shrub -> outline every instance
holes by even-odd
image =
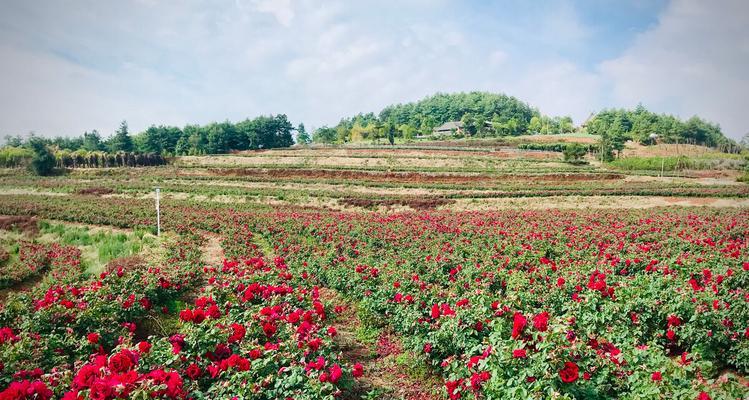
[[[581,160],[587,153],[587,150],[584,146],[574,143],[570,144],[567,144],[563,151],[564,159],[566,161],[576,162]]]
[[[31,170],[36,174],[42,176],[50,175],[53,171],[56,163],[56,159],[43,140],[34,137],[30,142],[33,153],[34,153],[30,164]]]

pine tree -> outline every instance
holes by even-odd
[[[133,144],[132,139],[129,135],[127,122],[123,120],[120,125],[120,128],[116,131],[114,136],[110,140],[109,147],[111,152],[133,152]]]

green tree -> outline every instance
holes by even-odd
[[[109,150],[112,152],[133,152],[133,143],[128,131],[128,127],[127,122],[123,120],[120,125],[119,129],[115,133],[115,134],[109,141]]]
[[[572,143],[567,145],[563,150],[564,161],[579,162],[587,153],[587,149],[583,146],[577,143]]]
[[[29,144],[33,153],[32,159],[30,165],[31,170],[36,174],[42,176],[50,175],[53,171],[56,164],[56,158],[47,146],[47,145],[44,139],[32,137],[29,142]]]
[[[346,143],[350,141],[350,131],[347,127],[339,125],[336,129],[336,139],[338,143]]]
[[[520,133],[520,125],[518,120],[514,117],[512,118],[511,118],[506,122],[505,127],[506,132],[510,135],[519,135]]]
[[[330,144],[335,142],[337,138],[337,132],[335,128],[331,128],[326,126],[324,126],[317,129],[313,132],[313,142]]]
[[[542,122],[540,117],[534,115],[531,119],[528,126],[528,130],[530,133],[537,134],[541,132],[542,126]]]
[[[572,119],[570,116],[566,116],[561,118],[559,124],[560,132],[563,133],[570,133],[574,132],[574,124]]]
[[[82,146],[84,150],[89,151],[100,151],[104,149],[102,142],[101,137],[97,130],[93,130],[92,132],[84,132],[83,138],[83,142]]]
[[[21,135],[12,136],[10,135],[6,135],[5,138],[5,144],[6,146],[15,147],[22,147],[24,144],[24,140]]]
[[[745,133],[741,140],[740,139],[739,145],[745,149],[749,150],[749,132]]]
[[[408,141],[412,140],[415,138],[416,128],[410,125],[406,124],[401,124],[398,129],[399,129],[403,138]]]
[[[463,125],[463,129],[468,135],[472,136],[477,133],[476,122],[474,115],[471,113],[467,113],[462,116],[461,121]]]
[[[310,143],[311,141],[310,135],[307,132],[303,123],[300,123],[297,128],[297,143],[306,145]]]

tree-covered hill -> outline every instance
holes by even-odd
[[[314,132],[313,141],[324,143],[343,143],[353,141],[402,138],[409,139],[433,133],[433,129],[447,122],[460,122],[460,131],[455,133],[449,138],[470,137],[512,136],[532,134],[557,134],[578,131],[601,136],[603,143],[610,143],[611,150],[622,150],[624,141],[631,140],[644,144],[663,143],[689,143],[718,148],[724,151],[736,151],[739,147],[736,142],[726,137],[719,126],[695,116],[685,121],[671,115],[654,113],[639,105],[633,110],[621,109],[606,109],[594,114],[577,128],[570,117],[550,117],[543,114],[537,109],[514,97],[498,93],[480,92],[438,93],[415,102],[387,106],[377,114],[370,113],[344,118],[334,127],[322,127]],[[440,136],[430,138],[439,140]]]
[[[570,132],[574,129],[571,118],[551,118],[543,115],[536,109],[514,97],[503,94],[483,92],[461,92],[449,94],[438,93],[415,102],[387,106],[376,115],[373,113],[361,114],[348,118],[344,118],[333,128],[324,127],[315,132],[314,140],[320,142],[343,142],[382,138],[392,135],[409,139],[419,135],[429,135],[435,127],[451,121],[461,121],[466,134],[472,136],[521,135],[531,133],[541,133],[545,134]]]

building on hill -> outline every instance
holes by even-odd
[[[444,135],[457,133],[456,134],[463,134],[463,123],[460,121],[449,121],[437,127],[433,128],[433,134]]]

